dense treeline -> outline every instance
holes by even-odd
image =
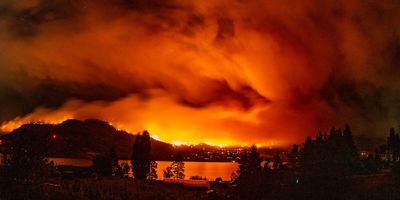
[[[279,155],[277,155],[271,159],[262,159],[254,146],[243,154],[235,182],[237,185],[236,193],[239,199],[335,199],[345,199],[354,193],[362,196],[362,191],[357,191],[357,185],[358,177],[375,176],[379,169],[383,168],[385,162],[378,154],[373,156],[363,157],[359,156],[358,152],[353,139],[353,135],[349,125],[347,125],[342,129],[332,128],[329,133],[318,133],[315,138],[307,137],[302,146],[294,145],[288,153],[288,157],[289,163],[283,164]],[[388,141],[388,154],[393,165],[391,173],[395,180],[400,180],[398,175],[400,171],[398,156],[399,140],[398,134],[394,134],[394,129],[391,129]],[[399,193],[394,190],[386,193],[381,189],[379,194],[381,199],[391,198],[395,199],[399,197]],[[369,197],[373,199],[378,197]]]

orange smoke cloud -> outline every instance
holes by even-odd
[[[242,111],[235,109],[228,109],[224,106],[218,105],[210,106],[203,109],[198,109],[180,105],[166,93],[161,91],[153,91],[154,98],[147,101],[143,101],[135,95],[132,95],[118,100],[111,103],[107,102],[93,102],[87,103],[75,100],[69,102],[56,110],[50,110],[42,108],[38,109],[33,113],[21,118],[17,118],[3,125],[2,127],[4,131],[10,131],[23,124],[38,120],[48,123],[59,123],[67,119],[74,118],[78,119],[99,118],[104,119],[108,121],[117,128],[133,132],[140,130],[147,129],[152,133],[156,133],[159,139],[165,141],[170,142],[177,140],[193,143],[199,143],[208,141],[218,144],[239,144],[247,136],[239,137],[241,131],[228,131],[220,124],[232,121],[236,123],[253,124],[258,124],[257,114],[262,110]]]
[[[5,31],[0,34],[0,49],[8,52],[0,55],[1,73],[0,80],[4,83],[0,90],[4,97],[1,101],[9,108],[0,113],[3,131],[9,131],[24,123],[39,121],[55,123],[70,118],[84,119],[97,118],[109,121],[119,128],[134,132],[147,129],[164,141],[201,142],[209,141],[218,144],[249,143],[268,143],[285,144],[301,141],[305,136],[322,129],[348,122],[360,133],[373,134],[377,130],[394,124],[399,113],[393,109],[400,106],[395,100],[399,99],[395,67],[400,45],[399,35],[395,30],[398,25],[398,7],[390,1],[376,3],[360,1],[332,1],[322,4],[318,1],[283,3],[279,1],[254,1],[250,2],[230,1],[191,2],[185,1],[139,1],[115,0],[107,2],[85,1],[8,0],[0,4],[5,11],[0,26]]]

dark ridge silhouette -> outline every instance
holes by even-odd
[[[130,159],[132,154],[132,147],[135,140],[135,136],[125,131],[118,130],[107,122],[95,119],[90,119],[82,121],[71,119],[58,124],[42,124],[36,123],[26,124],[6,135],[0,136],[0,139],[7,140],[12,140],[19,135],[34,138],[39,140],[48,141],[49,138],[52,138],[48,146],[49,157],[87,158],[91,158],[95,155],[102,154],[108,154],[113,146],[120,159]],[[174,154],[174,147],[170,144],[152,139],[150,139],[152,147],[151,153],[156,160],[170,160],[172,155]]]

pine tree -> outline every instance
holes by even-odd
[[[396,139],[395,132],[394,128],[390,128],[389,132],[389,136],[387,140],[387,146],[389,153],[389,160],[392,161],[394,160],[394,154],[393,156],[395,149],[396,143]]]
[[[393,149],[393,161],[396,162],[400,161],[400,140],[398,132],[397,134],[395,134]]]
[[[115,149],[113,146],[110,151],[110,155],[111,163],[113,170],[114,174],[116,174],[120,176],[121,174],[122,168],[119,166],[118,161],[119,160]],[[115,172],[119,171],[118,172],[118,173]]]
[[[240,196],[245,197],[249,199],[253,199],[257,196],[259,191],[262,178],[262,172],[261,162],[262,160],[257,150],[256,146],[252,146],[249,151],[246,150],[243,154],[239,162],[238,177],[234,180],[238,185],[238,191]]]
[[[289,159],[290,163],[293,167],[297,166],[297,163],[299,155],[299,145],[293,144],[293,146],[289,153]]]
[[[134,141],[132,160],[131,158],[132,165],[132,169],[135,176],[135,178],[142,179],[146,179],[147,175],[150,171],[150,167],[151,167],[150,163],[151,159],[151,153],[150,155],[151,147],[150,136],[148,132],[143,130],[142,134],[137,134],[135,142]]]
[[[354,142],[352,132],[350,127],[347,123],[345,126],[345,128],[343,132],[343,136],[345,140],[345,142],[347,146],[351,152],[349,153],[353,154],[353,156],[357,154],[357,149]]]
[[[361,165],[358,156],[356,146],[355,146],[350,126],[346,124],[344,130],[340,129],[332,128],[329,135],[326,137],[321,137],[319,133],[315,140],[307,138],[299,157],[299,165],[302,175],[310,182],[314,182],[323,181],[328,182],[333,180],[337,180],[341,177],[345,177],[350,175]]]

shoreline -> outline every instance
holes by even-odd
[[[237,161],[216,160],[183,160],[183,162],[201,162],[218,163],[237,163]],[[47,160],[60,159],[80,160],[92,160],[92,158],[84,157],[48,157]],[[157,159],[156,162],[158,161],[167,162],[173,162],[174,160]],[[120,161],[130,161],[130,159],[117,159]]]

